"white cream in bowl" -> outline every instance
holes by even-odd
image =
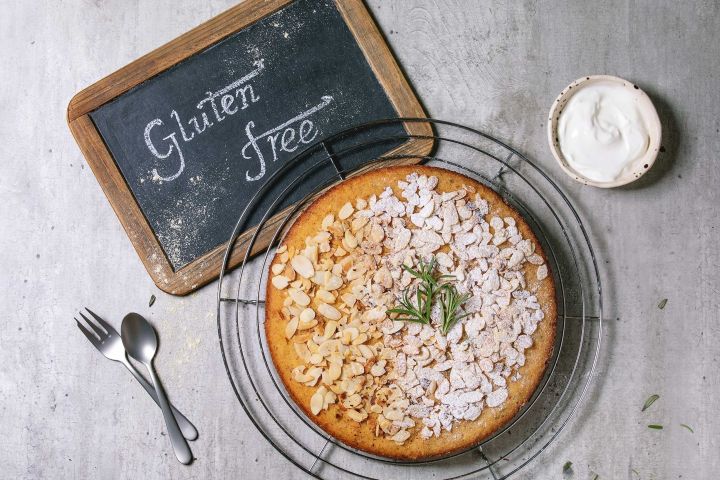
[[[551,147],[556,158],[567,173],[580,182],[601,187],[612,187],[628,183],[638,178],[650,168],[659,149],[660,137],[660,123],[651,101],[638,87],[616,77],[604,76],[592,76],[578,80],[565,89],[552,106],[548,133]]]

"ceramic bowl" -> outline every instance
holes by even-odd
[[[548,142],[553,155],[565,173],[575,180],[583,184],[603,188],[612,188],[630,183],[638,179],[652,167],[659,151],[661,139],[661,126],[657,112],[652,102],[645,92],[631,82],[618,77],[606,75],[591,75],[576,80],[566,87],[555,100],[550,110],[548,121]],[[598,182],[587,178],[572,168],[565,159],[560,148],[557,131],[559,117],[570,99],[576,92],[594,83],[608,81],[617,83],[630,91],[644,120],[649,136],[649,145],[644,157],[637,163],[637,167],[628,171],[622,176],[611,182]]]

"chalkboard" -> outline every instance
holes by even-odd
[[[390,76],[382,74],[382,67],[389,65],[397,77],[399,70],[376,32],[373,44],[357,34],[371,34],[375,26],[359,0],[286,0],[274,2],[249,1],[222,15],[246,22],[235,30],[182,58],[85,112],[131,196],[153,238],[138,242],[131,236],[141,256],[148,254],[137,246],[156,242],[163,256],[158,255],[157,248],[143,261],[160,288],[184,294],[217,275],[217,262],[207,262],[209,254],[218,251],[229,238],[240,211],[261,186],[285,162],[321,138],[360,123],[399,116],[422,116],[422,111],[402,78],[393,85]],[[287,206],[336,175],[330,167],[311,177],[286,200]],[[390,150],[403,148],[402,140],[349,157],[341,168],[354,168]],[[402,136],[409,127],[393,123],[382,134]],[[249,226],[255,226],[264,210],[262,204],[253,213]],[[413,101],[398,101],[397,88]],[[275,4],[273,11],[257,12],[269,3]],[[171,43],[161,55],[167,56],[175,48]],[[271,187],[279,191],[285,186],[279,182]],[[72,130],[83,147],[78,131]]]

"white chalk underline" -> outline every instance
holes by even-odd
[[[258,136],[254,137],[255,139],[259,139],[272,134],[276,132],[284,129],[290,125],[304,119],[322,109],[328,105],[334,100],[332,96],[326,96],[328,95],[320,97],[322,98],[322,102],[318,104],[306,111],[301,113],[282,124],[270,130],[269,130]]]
[[[227,93],[252,79],[258,75],[263,71],[264,67],[264,60],[262,59],[257,62],[258,67],[241,78],[213,93],[208,92],[208,96],[198,103],[196,108],[201,109],[203,104],[211,100]]]

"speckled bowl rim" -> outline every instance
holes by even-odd
[[[636,85],[619,77],[608,75],[591,75],[577,79],[567,86],[558,96],[551,106],[548,119],[548,141],[552,154],[566,174],[580,183],[601,188],[612,188],[628,184],[638,179],[648,171],[654,163],[659,152],[662,135],[659,117],[653,103],[646,93]],[[621,84],[633,93],[637,98],[641,114],[646,122],[649,133],[649,147],[642,162],[638,162],[639,168],[612,182],[598,182],[587,178],[568,165],[560,148],[557,132],[558,121],[563,109],[573,95],[587,85],[598,81],[609,81]]]

